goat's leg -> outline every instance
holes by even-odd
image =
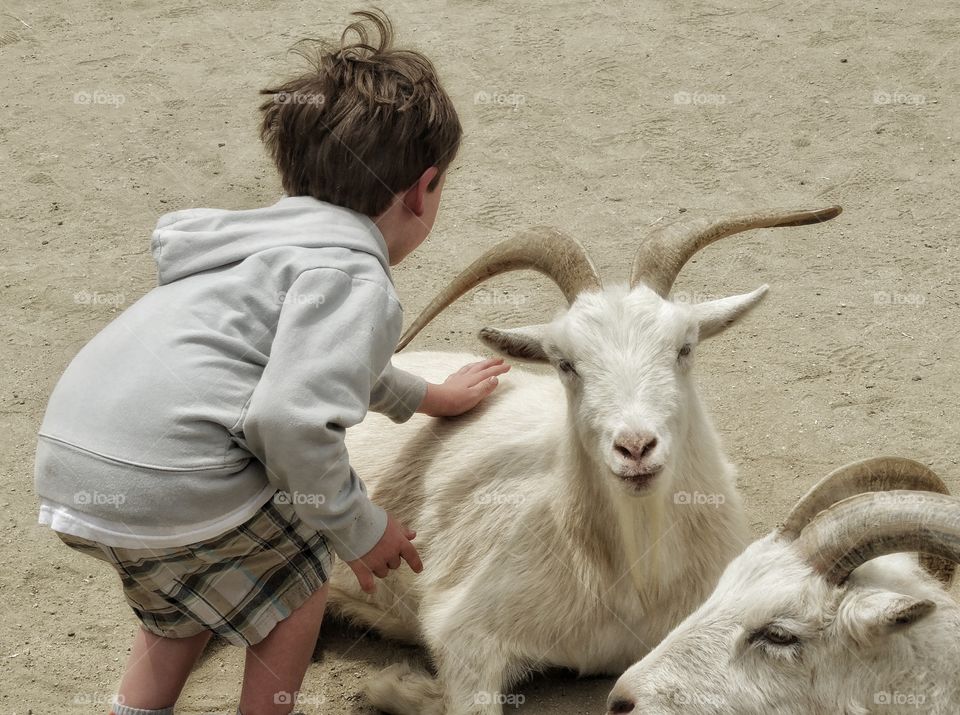
[[[438,680],[425,671],[405,663],[392,665],[378,673],[366,683],[366,694],[370,703],[380,711],[394,715],[445,715],[442,688]]]
[[[521,659],[494,639],[458,632],[432,639],[430,646],[438,671],[438,679],[444,694],[445,715],[503,715],[503,704],[517,705],[523,696],[505,691],[518,680],[523,671]]]

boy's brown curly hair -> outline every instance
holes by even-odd
[[[432,63],[420,52],[393,48],[393,29],[390,20],[381,10],[353,12],[359,19],[345,29],[336,47],[313,39],[300,42],[294,51],[310,62],[311,71],[260,92],[271,97],[261,105],[261,136],[279,171],[285,192],[291,196],[307,195],[375,217],[384,211],[396,194],[410,188],[430,166],[441,170],[430,186],[432,190],[456,155],[462,136],[462,128],[455,108],[440,83]],[[375,31],[377,41],[373,43],[370,30]],[[348,41],[352,32],[357,40]]]

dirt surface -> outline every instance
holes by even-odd
[[[746,323],[711,342],[699,357],[700,383],[739,476],[756,534],[766,532],[813,481],[842,462],[880,454],[908,455],[929,464],[960,492],[957,366],[960,322],[956,146],[960,133],[960,6],[949,0],[921,2],[534,2],[386,2],[401,37],[435,58],[468,132],[448,181],[441,215],[431,240],[395,272],[409,321],[453,271],[495,241],[527,226],[547,222],[564,228],[585,242],[605,276],[623,278],[635,246],[653,224],[693,215],[770,206],[845,205],[844,215],[823,227],[759,232],[710,247],[686,270],[676,288],[681,299],[702,300],[771,283],[771,295]],[[111,571],[66,549],[36,521],[32,465],[35,436],[49,392],[68,361],[98,330],[155,283],[148,236],[160,213],[192,206],[248,208],[276,201],[280,187],[256,138],[257,91],[295,65],[285,51],[300,36],[336,36],[354,5],[342,2],[0,2],[0,261],[3,265],[0,492],[0,713],[104,713],[136,625]],[[513,273],[457,304],[417,340],[415,348],[480,349],[473,333],[484,324],[513,325],[539,320],[561,307],[560,293],[537,277]],[[361,713],[359,683],[372,669],[416,653],[334,624],[327,627],[304,687],[306,713]],[[243,660],[240,650],[214,646],[206,654],[181,699],[180,713],[234,713]],[[522,713],[600,713],[611,680],[576,680],[561,673],[524,685]]]

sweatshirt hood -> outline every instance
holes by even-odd
[[[337,247],[366,252],[377,257],[392,283],[387,245],[379,229],[369,217],[349,209],[304,196],[283,198],[272,206],[248,210],[230,210],[203,208],[183,210],[162,215],[152,236],[151,250],[158,267],[158,284],[163,285],[202,272],[236,263],[265,250],[287,247],[318,248]]]

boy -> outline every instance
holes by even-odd
[[[245,211],[192,209],[163,216],[152,237],[160,284],[103,330],[76,356],[52,394],[39,436],[36,477],[41,523],[51,526],[67,545],[111,564],[120,575],[126,599],[141,621],[114,707],[114,715],[170,715],[195,660],[213,632],[248,649],[239,710],[243,715],[284,715],[291,710],[319,633],[332,561],[331,549],[348,563],[365,591],[404,561],[415,571],[422,569],[411,532],[367,499],[363,484],[350,467],[343,440],[345,429],[361,421],[368,407],[403,422],[416,410],[431,415],[460,415],[491,393],[507,367],[499,359],[470,364],[436,386],[389,364],[401,328],[402,312],[388,271],[426,239],[438,210],[445,171],[458,149],[463,129],[429,61],[419,53],[391,48],[392,30],[385,15],[365,12],[344,33],[339,46],[312,54],[313,70],[265,93],[261,134],[278,168],[286,196],[270,207]]]

